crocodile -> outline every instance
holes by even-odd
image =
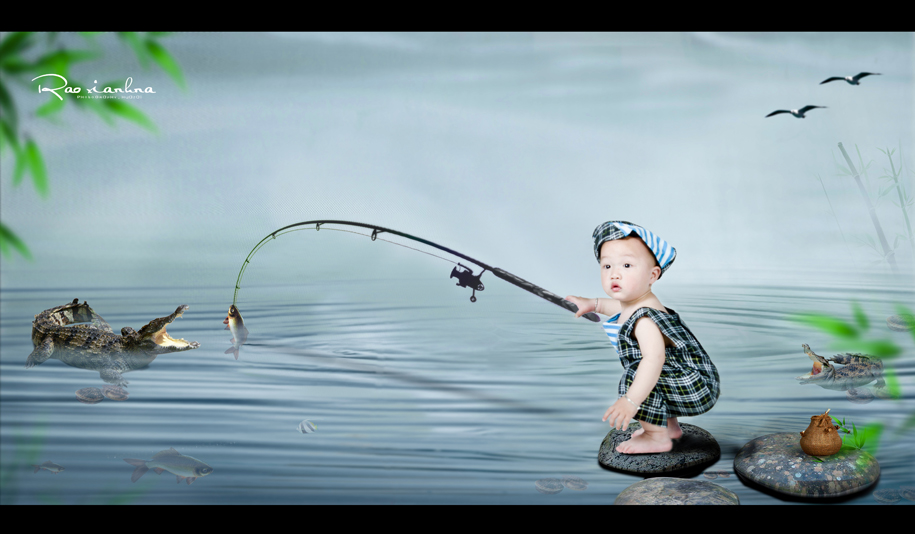
[[[884,388],[886,384],[883,378],[884,365],[880,359],[874,356],[854,353],[837,354],[831,358],[827,358],[814,353],[807,344],[802,344],[804,351],[814,363],[811,372],[795,378],[803,384],[815,384],[827,389],[842,391],[851,391],[875,381],[876,388]],[[845,366],[840,368],[832,366],[830,362]]]
[[[121,374],[147,366],[160,354],[197,349],[201,344],[171,337],[166,333],[166,327],[188,309],[189,305],[181,305],[170,315],[152,320],[138,331],[128,327],[121,328],[121,335],[115,334],[110,325],[84,302],[80,305],[76,298],[72,302],[46,310],[35,316],[32,330],[33,352],[27,357],[26,368],[30,368],[52,358],[57,359],[70,366],[98,371],[103,382],[125,387],[128,383]]]

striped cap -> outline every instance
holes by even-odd
[[[661,268],[661,276],[670,266],[676,257],[676,249],[664,240],[643,227],[624,221],[608,221],[598,226],[593,233],[595,258],[599,261],[600,246],[607,241],[625,238],[634,232],[648,247],[657,259],[658,264]]]

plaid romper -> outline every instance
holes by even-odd
[[[676,346],[665,348],[665,360],[657,383],[633,418],[653,424],[666,427],[668,417],[693,416],[707,412],[714,406],[720,394],[720,379],[716,368],[699,342],[674,311],[668,308],[669,315],[649,307],[638,308],[623,325],[613,324],[619,319],[619,314],[611,318],[602,325],[616,348],[625,372],[619,384],[619,396],[625,395],[631,385],[642,357],[633,333],[635,322],[642,317],[648,316]]]

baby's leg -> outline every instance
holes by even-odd
[[[667,419],[667,431],[669,439],[679,439],[682,435],[682,430],[679,425],[676,417],[672,417]],[[644,427],[633,432],[632,437],[638,436],[644,433]]]
[[[640,420],[643,432],[638,435],[633,434],[631,439],[619,444],[616,448],[617,452],[628,454],[637,454],[666,452],[672,450],[672,443],[671,439],[668,435],[668,429],[663,426],[651,424]]]

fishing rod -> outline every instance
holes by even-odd
[[[311,228],[297,228],[314,224],[314,230],[320,231],[322,225],[329,224],[355,226],[372,230],[371,240],[375,241],[382,232],[399,236],[419,242],[443,251],[483,268],[477,275],[469,268],[459,263],[453,269],[449,278],[457,278],[459,287],[471,287],[473,291],[470,300],[476,302],[475,292],[485,290],[480,278],[487,269],[497,277],[566,309],[574,313],[578,312],[577,305],[551,292],[502,269],[494,267],[468,256],[428,240],[392,229],[357,222],[337,220],[313,220],[288,225],[269,234],[254,247],[245,260],[238,275],[233,298],[233,307],[236,303],[241,279],[253,255],[269,241],[284,233]],[[581,316],[593,322],[601,322],[598,315],[592,312]],[[405,246],[395,242],[382,239],[391,243]]]

